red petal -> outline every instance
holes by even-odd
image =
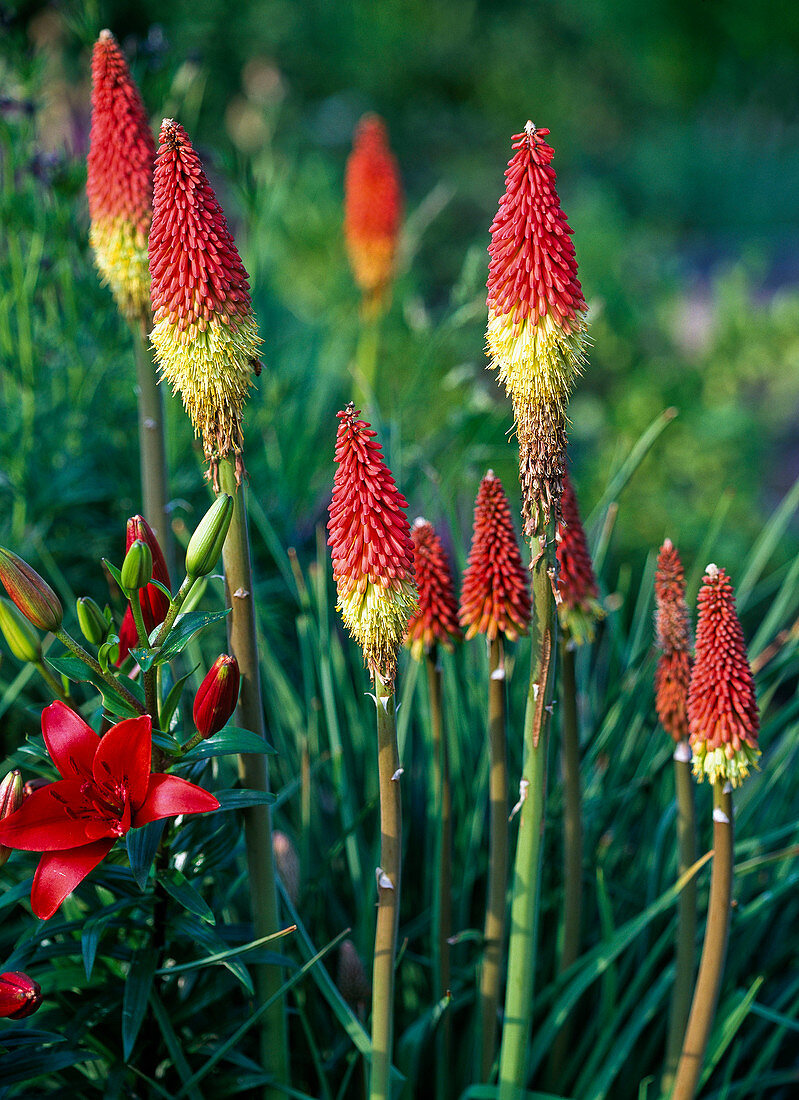
[[[200,787],[178,777],[159,773],[150,776],[150,783],[146,800],[133,817],[133,827],[139,827],[152,821],[181,814],[208,812],[218,809],[220,804],[214,796]]]
[[[144,801],[147,794],[151,763],[151,718],[147,715],[136,718],[123,720],[111,727],[102,739],[95,757],[93,770],[95,782],[101,787],[109,785],[120,786],[127,792],[133,811]]]
[[[81,717],[62,702],[56,700],[42,712],[42,730],[48,751],[61,775],[67,780],[76,777],[92,779],[92,763],[100,741],[98,735],[85,723]]]
[[[35,791],[26,799],[20,809],[0,823],[0,844],[10,848],[33,851],[49,851],[73,848],[87,844],[87,819],[77,819],[68,813],[69,806],[84,808],[87,803],[81,792],[82,781],[71,779],[50,784]]]
[[[115,842],[115,838],[100,840],[66,852],[45,853],[40,861],[33,880],[31,903],[35,915],[41,919],[49,919],[65,899],[108,853]]]

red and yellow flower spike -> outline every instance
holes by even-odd
[[[712,564],[707,567],[699,594],[695,661],[691,677],[688,701],[688,716],[694,775],[701,781],[706,775],[712,783],[722,779],[735,787],[741,784],[760,754],[758,746],[759,716],[751,670],[742,629],[736,613],[733,587],[725,571]]]
[[[559,516],[562,477],[565,466],[566,407],[573,384],[585,361],[587,305],[577,275],[577,265],[571,234],[555,188],[556,175],[550,163],[555,153],[543,138],[550,132],[527,123],[523,132],[513,136],[514,154],[505,173],[506,189],[491,227],[489,254],[487,346],[492,362],[513,403],[520,449],[520,472],[526,533],[531,536],[548,523],[552,509]]]
[[[384,304],[394,275],[396,253],[402,216],[403,199],[398,165],[389,147],[385,122],[376,114],[367,114],[359,122],[345,172],[345,217],[344,228],[346,248],[354,278],[364,297],[364,307],[367,312],[377,312]]]
[[[414,549],[406,514],[407,502],[396,486],[392,474],[383,460],[381,446],[375,440],[376,433],[350,402],[345,411],[340,411],[335,456],[337,464],[328,527],[334,576],[338,594],[337,607],[348,630],[362,648],[365,663],[373,676],[379,676],[384,683],[393,684],[398,650],[406,635],[410,619],[418,614],[417,590],[414,581]]]
[[[679,554],[670,539],[666,539],[659,551],[655,577],[656,615],[656,642],[662,652],[657,665],[655,676],[656,706],[659,719],[666,732],[677,742],[688,739],[688,693],[693,663],[691,652],[691,635],[688,609],[685,598],[685,577]]]
[[[531,604],[528,573],[522,562],[506,496],[499,478],[490,469],[481,481],[475,505],[472,543],[463,582],[459,615],[461,624],[466,629],[466,640],[482,632],[492,642],[500,633],[511,641],[526,632],[531,613]]]
[[[580,516],[576,496],[567,472],[564,468],[561,504],[562,518],[559,527],[559,540],[557,548],[557,558],[559,565],[558,587],[560,595],[558,609],[561,626],[571,641],[578,645],[593,641],[596,621],[604,617],[604,610],[598,598],[598,588],[585,533]]]
[[[451,652],[454,648],[453,641],[462,639],[462,632],[458,620],[458,604],[455,596],[453,577],[440,539],[431,523],[421,518],[416,518],[411,531],[414,553],[415,576],[418,592],[419,612],[410,621],[405,642],[415,660],[421,660],[423,654],[439,644]]]
[[[258,354],[260,340],[251,304],[248,277],[222,211],[184,128],[172,120],[164,119],[155,168],[154,214],[149,246],[154,328],[150,337],[161,371],[175,392],[179,391],[197,434],[201,437],[216,491],[218,460],[233,451],[238,481],[244,473],[241,451],[243,441],[241,419],[253,372],[260,373]]]
[[[87,192],[90,217],[90,243],[103,281],[108,283],[122,313],[130,320],[143,320],[149,315],[150,279],[148,268],[148,235],[152,219],[153,193],[153,171],[156,149],[143,101],[117,43],[109,30],[102,30],[94,47],[92,61],[92,117],[88,158]]]

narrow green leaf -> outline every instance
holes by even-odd
[[[143,672],[148,672],[156,660],[157,652],[148,648],[136,647],[130,649],[130,653]]]
[[[148,824],[140,828],[133,829],[127,834],[126,843],[132,871],[136,881],[142,891],[146,888],[150,870],[158,848],[165,825],[165,820],[160,820]]]
[[[128,1063],[143,1022],[151,990],[157,962],[158,951],[150,945],[135,950],[123,992],[122,1023],[123,1060]]]
[[[124,587],[122,582],[120,569],[115,566],[106,558],[101,558],[102,562],[116,582],[120,590],[124,592]]]
[[[215,917],[212,911],[205,901],[184,875],[175,868],[169,868],[158,879],[169,895],[181,906],[207,923],[215,925]]]
[[[198,665],[195,664],[193,668],[173,684],[163,704],[160,709],[160,724],[162,729],[168,730],[173,717],[179,703],[183,688],[186,682],[194,673]]]
[[[172,601],[172,594],[168,588],[162,583],[156,579],[152,578],[149,583],[151,585],[158,589],[166,596]]]
[[[154,663],[161,664],[170,661],[182,651],[194,635],[207,626],[224,619],[229,614],[231,609],[225,609],[224,611],[207,613],[191,612],[178,616],[174,625],[157,654]]]
[[[269,805],[275,802],[275,797],[274,793],[255,790],[232,789],[232,790],[217,791],[213,792],[219,801],[221,811],[244,809],[256,805]]]
[[[217,756],[242,753],[255,754],[275,754],[276,750],[259,735],[252,731],[235,727],[226,727],[210,738],[201,742],[181,758],[181,762],[191,762]]]
[[[739,1004],[731,1011],[719,1012],[717,1016],[717,1025],[713,1032],[700,1082],[700,1088],[704,1086],[749,1013],[751,1005],[765,980],[763,976],[758,976],[752,983],[746,993],[740,996]]]
[[[263,946],[267,943],[296,931],[296,926],[291,926],[279,931],[237,947],[218,952],[187,963],[164,967],[156,972],[160,975],[170,975],[202,968],[217,963],[222,963]]]

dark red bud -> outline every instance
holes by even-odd
[[[208,739],[224,727],[235,710],[238,699],[240,676],[238,665],[234,656],[220,655],[205,677],[196,694],[193,709],[193,717],[197,729],[204,739]]]
[[[7,972],[0,974],[0,1017],[7,1017],[13,1019],[20,1019],[30,1015],[38,1009],[42,1002],[41,988],[38,983],[22,972]]]

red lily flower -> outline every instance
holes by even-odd
[[[220,807],[217,799],[204,789],[175,776],[151,772],[151,719],[147,715],[114,724],[102,739],[71,709],[57,700],[42,713],[42,727],[45,743],[62,779],[34,791],[14,814],[0,822],[0,843],[10,848],[43,852],[32,884],[31,903],[34,913],[43,920],[52,916],[66,898],[108,853],[118,838],[149,822],[181,814],[212,811]]]

